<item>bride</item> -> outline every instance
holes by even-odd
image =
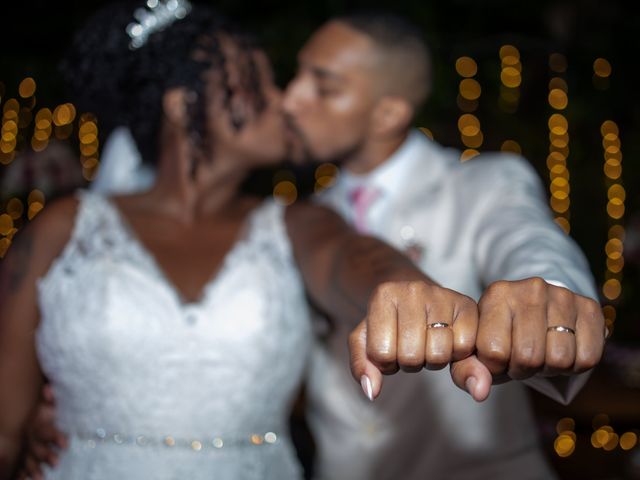
[[[55,391],[57,427],[68,435],[69,447],[61,453],[57,467],[42,467],[46,479],[288,479],[302,476],[286,431],[289,407],[303,375],[311,334],[304,284],[313,298],[333,315],[356,321],[366,312],[367,297],[375,285],[392,277],[429,282],[405,259],[375,240],[357,237],[328,211],[304,204],[286,210],[272,200],[263,201],[242,193],[239,187],[251,169],[277,162],[287,154],[278,100],[267,58],[248,36],[232,27],[208,8],[177,0],[151,1],[134,12],[121,3],[101,10],[78,35],[67,65],[76,86],[106,126],[127,125],[156,179],[145,193],[108,197],[88,190],[51,205],[24,230],[2,264],[0,274],[0,479],[10,478],[19,461],[24,431],[45,376]],[[371,308],[385,310],[384,302],[373,302]]]

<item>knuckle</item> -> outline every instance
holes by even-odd
[[[510,285],[508,281],[504,281],[500,280],[492,283],[487,287],[485,295],[490,297],[499,297],[504,295],[510,290]]]
[[[533,346],[527,346],[516,349],[513,353],[512,358],[512,363],[525,370],[536,370],[541,368],[544,363],[544,355]]]
[[[509,360],[509,356],[506,350],[503,346],[494,343],[490,343],[486,348],[482,349],[479,348],[479,354],[490,363],[495,364],[506,365]]]
[[[410,353],[404,353],[399,355],[398,362],[403,370],[406,369],[418,370],[422,368],[424,364],[424,357],[413,352]]]

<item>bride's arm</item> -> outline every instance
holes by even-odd
[[[393,281],[416,281],[431,285],[436,285],[406,257],[392,247],[375,238],[359,234],[344,222],[340,216],[328,208],[305,202],[288,207],[286,215],[287,228],[296,261],[301,272],[308,292],[318,307],[326,313],[343,321],[348,321],[354,326],[365,317],[369,300],[377,287]]]
[[[37,279],[46,273],[52,261],[61,251],[69,236],[73,223],[76,201],[72,199],[65,199],[50,206],[17,235],[5,258],[0,261],[0,480],[9,479],[14,472],[19,458],[25,426],[32,409],[36,405],[42,383],[42,375],[36,355],[34,337],[39,317],[36,288]]]

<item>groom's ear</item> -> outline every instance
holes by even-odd
[[[180,88],[176,87],[168,90],[164,93],[162,101],[164,115],[171,124],[175,126],[186,127],[187,125],[187,107],[186,98],[187,92],[185,88]]]
[[[414,112],[412,105],[405,98],[398,96],[384,96],[378,100],[373,112],[372,125],[375,132],[378,136],[385,136],[396,135],[406,130],[410,125]]]

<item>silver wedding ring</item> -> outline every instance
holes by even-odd
[[[447,323],[443,322],[435,322],[433,323],[427,324],[427,328],[429,329],[434,328],[447,328],[451,326]]]
[[[576,331],[572,328],[564,326],[551,326],[547,328],[547,332],[554,332],[569,333],[575,335]]]

